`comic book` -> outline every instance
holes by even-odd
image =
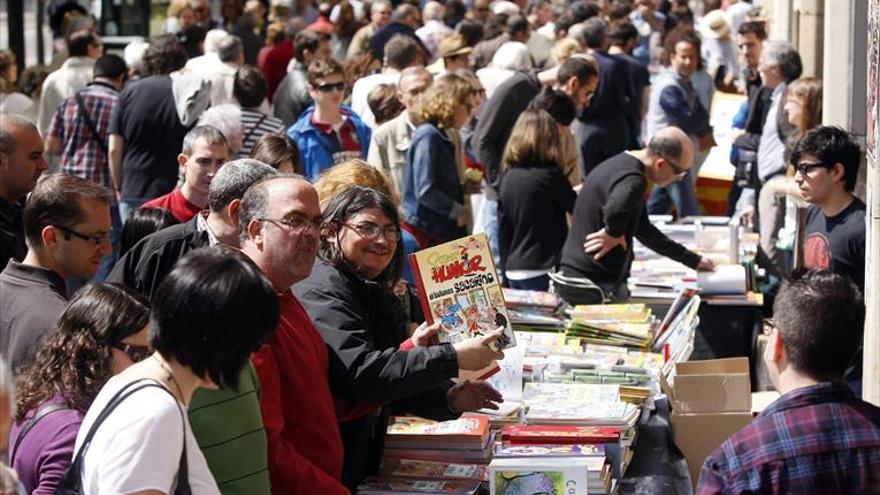
[[[479,233],[411,254],[409,258],[413,271],[424,315],[429,325],[436,320],[441,320],[440,341],[454,343],[475,336],[489,333],[499,327],[504,327],[504,333],[496,342],[496,350],[509,348],[516,345],[500,282],[485,234]]]

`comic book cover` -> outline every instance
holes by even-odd
[[[502,289],[488,243],[486,235],[481,233],[466,237],[411,254],[409,259],[413,270],[424,314],[429,324],[437,320],[441,321],[440,341],[454,343],[471,337],[488,333],[499,327],[504,327],[504,333],[496,342],[496,351],[515,346],[515,339],[506,308]]]

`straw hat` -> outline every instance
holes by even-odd
[[[721,10],[713,10],[705,15],[703,18],[703,24],[705,27],[705,33],[710,36],[716,39],[725,39],[730,37],[731,33],[731,29],[724,12]]]

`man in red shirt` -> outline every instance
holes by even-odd
[[[261,385],[261,407],[268,440],[269,470],[273,493],[293,494],[304,493],[319,493],[325,495],[350,494],[340,480],[343,466],[343,449],[328,381],[328,353],[326,344],[311,322],[304,308],[291,291],[291,286],[307,277],[311,272],[319,245],[322,216],[316,191],[306,180],[295,176],[285,176],[265,180],[254,185],[244,195],[239,210],[242,252],[253,260],[267,276],[279,294],[281,305],[281,318],[276,332],[252,357]]]
[[[143,207],[161,208],[170,211],[175,218],[182,223],[189,221],[197,214],[208,207],[208,195],[210,183],[216,173],[229,158],[229,146],[226,137],[215,127],[203,125],[194,128],[188,132],[184,139],[182,151],[178,156],[178,162],[184,173],[184,183],[169,193],[144,203]]]

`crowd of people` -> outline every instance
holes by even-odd
[[[499,331],[453,344],[437,344],[438,325],[425,325],[405,255],[476,232],[485,232],[507,287],[555,291],[571,305],[625,299],[634,241],[699,272],[715,270],[713,261],[671,240],[650,223],[649,214],[699,215],[696,176],[714,141],[709,115],[715,90],[747,96],[736,117],[729,213],[760,232],[759,260],[779,285],[767,306],[776,322],[763,360],[782,398],[706,461],[701,493],[760,491],[772,486],[876,487],[880,447],[880,410],[855,398],[860,389],[865,251],[865,205],[854,193],[862,152],[845,130],[821,125],[822,83],[803,74],[799,53],[785,41],[769,40],[760,9],[746,1],[448,0],[444,2],[226,0],[216,13],[208,0],[172,0],[159,36],[127,46],[122,56],[105,52],[94,19],[76,3],[52,15],[61,38],[53,71],[30,67],[20,79],[17,54],[0,50],[0,410],[3,446],[8,456],[2,493],[54,493],[57,488],[85,493],[349,493],[379,466],[387,416],[403,412],[441,421],[500,403],[502,396],[485,382],[452,380],[504,357],[492,345]],[[806,224],[796,242],[797,216],[806,207]],[[795,430],[811,448],[786,443]]]

